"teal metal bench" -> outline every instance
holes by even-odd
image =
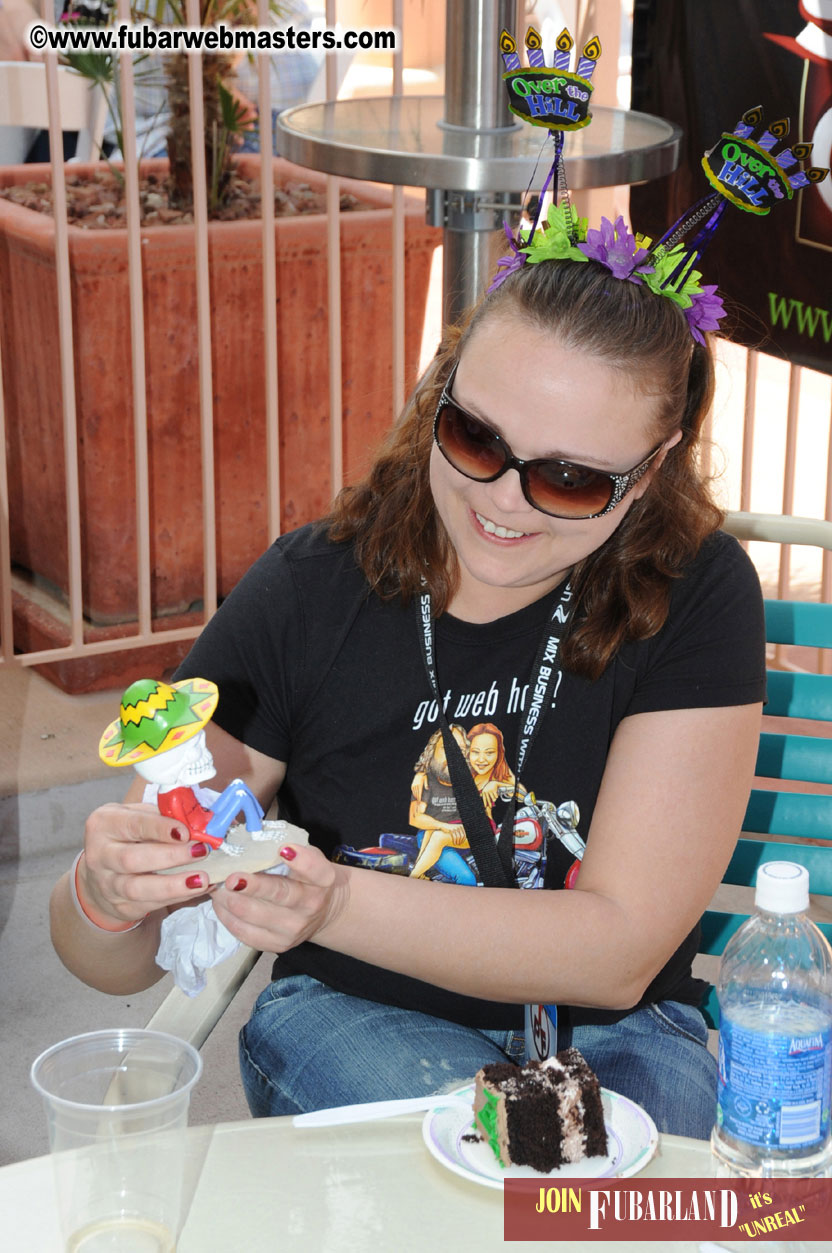
[[[772,791],[754,788],[751,794],[740,838],[723,880],[724,884],[754,887],[758,865],[770,859],[797,861],[808,869],[812,896],[832,896],[832,796],[796,790]],[[762,732],[755,771],[760,778],[832,785],[832,739],[803,734]],[[832,676],[769,670],[766,715],[832,723]],[[832,648],[832,605],[801,602],[766,600],[766,640],[775,644]],[[762,540],[784,544],[809,544],[832,551],[832,523],[773,515],[729,513],[724,528],[743,540]],[[709,909],[702,919],[701,952],[717,956],[749,914]],[[718,1024],[718,1006],[715,990],[711,985],[702,1007],[711,1028]],[[832,923],[818,922],[819,927],[832,943]]]

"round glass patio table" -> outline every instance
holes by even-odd
[[[281,155],[298,164],[330,174],[394,184],[463,191],[525,192],[539,157],[548,169],[551,147],[546,130],[517,123],[508,129],[486,132],[447,126],[443,121],[444,97],[394,96],[353,99],[296,106],[278,115],[277,123]],[[682,132],[678,126],[661,118],[631,110],[598,106],[592,109],[592,125],[569,134],[565,150],[565,167],[570,188],[579,189],[638,183],[672,172],[678,164]]]

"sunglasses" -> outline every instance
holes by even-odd
[[[664,440],[637,466],[623,474],[607,472],[562,459],[544,458],[525,461],[514,456],[508,444],[493,428],[458,405],[450,391],[458,366],[457,362],[439,398],[434,421],[434,438],[437,446],[451,466],[466,477],[478,482],[493,482],[511,468],[518,472],[524,497],[532,507],[550,516],[566,519],[589,519],[603,516],[615,508],[644,474],[663,445]]]

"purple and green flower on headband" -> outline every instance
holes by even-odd
[[[529,262],[534,263],[550,259],[570,259],[580,261],[585,261],[582,242],[587,239],[587,219],[579,217],[567,201],[556,206],[552,204],[549,208],[546,223],[522,251],[527,254]]]
[[[549,208],[545,225],[536,231],[531,239],[523,240],[521,232],[516,239],[506,225],[505,229],[511,252],[498,261],[497,273],[488,290],[495,290],[513,273],[527,263],[533,264],[552,259],[595,260],[607,267],[615,278],[646,285],[655,293],[671,300],[683,310],[693,339],[704,345],[704,332],[717,329],[725,310],[715,285],[702,285],[700,271],[690,270],[681,284],[672,285],[671,277],[686,255],[682,243],[667,252],[651,255],[649,251],[650,240],[630,233],[621,215],[613,222],[603,217],[598,230],[587,230],[587,219],[578,217],[570,205],[565,202]]]
[[[685,259],[686,251],[682,243],[667,252],[661,252],[652,258],[653,262],[652,273],[644,273],[644,281],[654,292],[674,301],[682,308],[693,338],[700,344],[705,344],[703,332],[718,329],[719,322],[725,313],[722,299],[717,293],[716,285],[702,285],[700,271],[691,269],[680,286],[671,286],[668,281],[674,272]]]
[[[587,231],[585,242],[579,245],[586,258],[598,261],[609,269],[616,278],[636,283],[641,283],[640,275],[652,272],[653,268],[649,263],[649,254],[646,248],[639,247],[637,239],[629,233],[622,216],[618,216],[614,224],[602,217],[599,229]]]
[[[521,251],[518,243],[506,222],[504,228],[508,244],[511,251],[497,261],[497,268],[495,276],[487,289],[488,293],[497,288],[513,273],[522,267],[528,259]]]

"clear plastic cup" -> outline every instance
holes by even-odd
[[[47,1049],[33,1062],[30,1079],[45,1103],[57,1189],[59,1217],[69,1253],[172,1253],[183,1221],[182,1202],[188,1108],[191,1090],[201,1074],[202,1062],[195,1048],[171,1035],[142,1029],[109,1029],[72,1037]]]

